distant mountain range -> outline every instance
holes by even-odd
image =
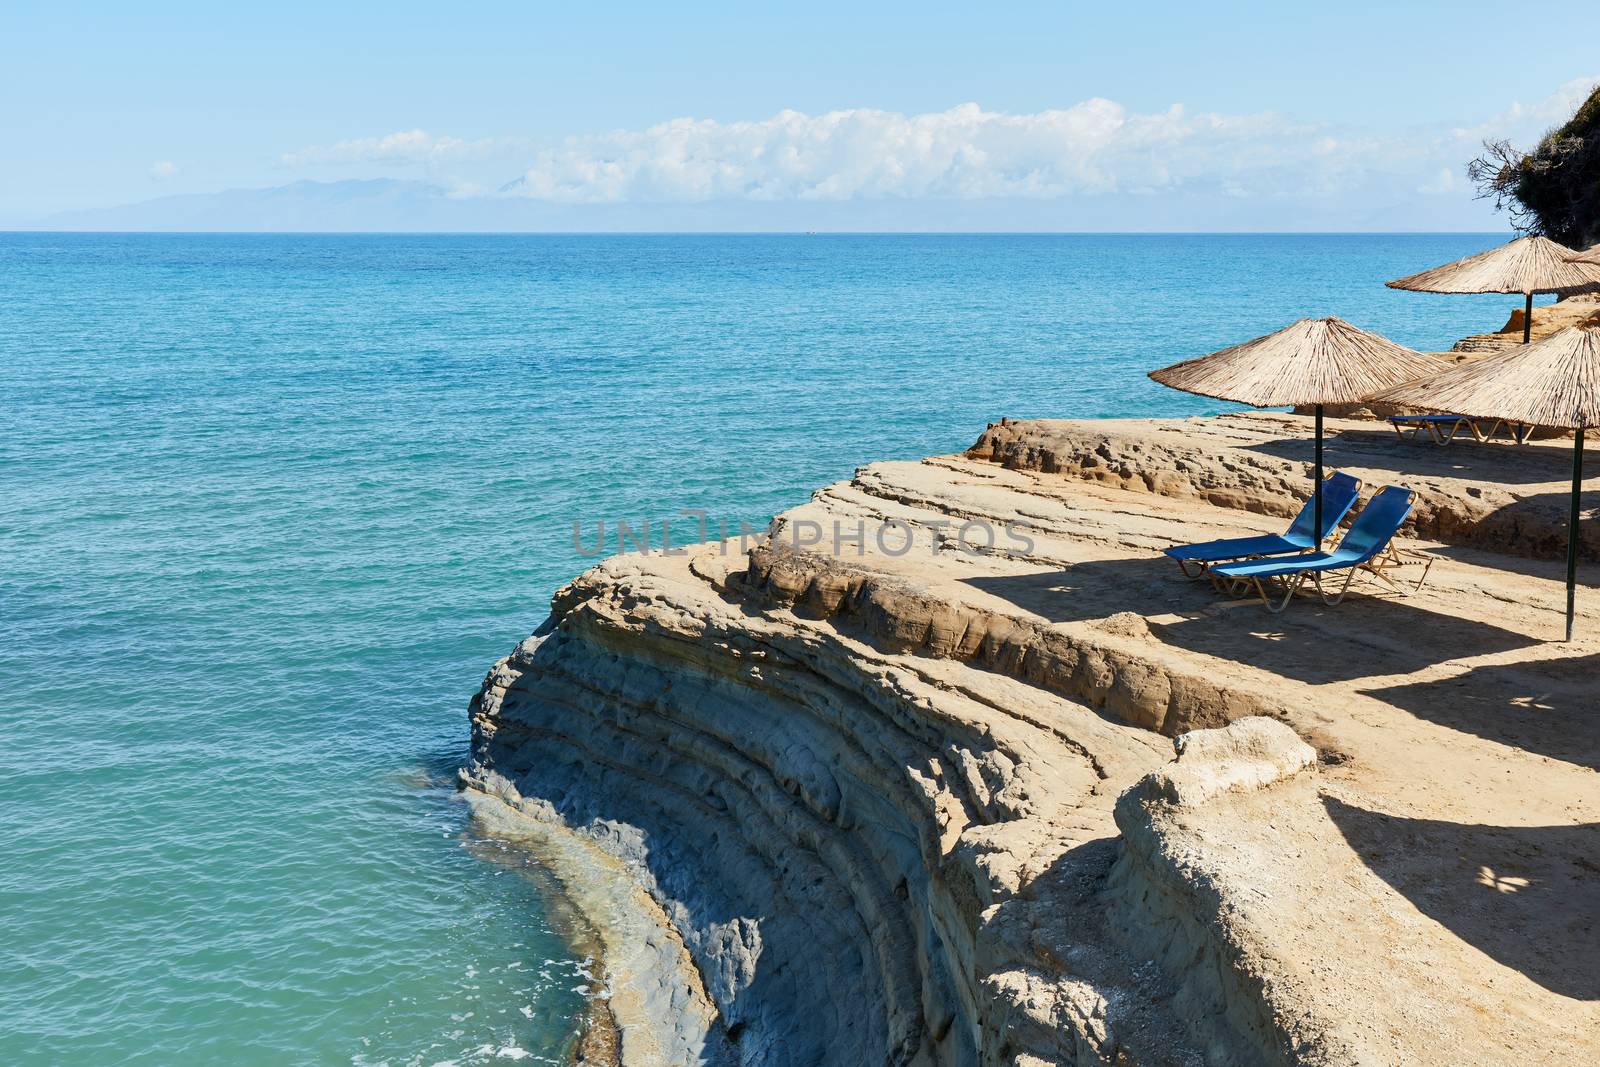
[[[302,180],[274,187],[176,195],[120,206],[61,213],[38,221],[27,229],[84,231],[227,232],[664,232],[815,231],[1162,232],[1291,230],[1305,232],[1461,231],[1486,229],[1482,206],[1422,201],[1407,196],[1375,196],[1358,210],[1349,202],[1277,202],[1266,220],[1259,202],[1193,189],[1162,197],[1119,195],[1031,199],[865,199],[818,201],[562,204],[504,193],[462,196],[426,182],[392,179],[325,181]],[[1290,226],[1270,224],[1292,218]]]

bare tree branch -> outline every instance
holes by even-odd
[[[1535,148],[1524,153],[1506,140],[1484,141],[1484,153],[1467,164],[1466,174],[1479,199],[1492,199],[1496,210],[1507,211],[1513,226],[1522,233],[1542,235],[1579,249],[1600,241],[1600,88],[1596,89],[1568,122],[1546,133]]]

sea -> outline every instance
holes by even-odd
[[[857,235],[499,236],[7,234],[0,240],[0,1064],[457,1064],[566,1062],[590,999],[608,994],[531,856],[474,831],[454,783],[467,752],[466,704],[491,664],[541,623],[552,591],[615,545],[618,523],[692,539],[704,512],[713,530],[755,526],[868,461],[959,451],[999,417],[1183,416],[1225,407],[1159,387],[1144,372],[1272,331],[1300,317],[1332,314],[1429,351],[1502,324],[1519,298],[1434,296],[1386,290],[1383,281],[1489,247],[1510,235]]]

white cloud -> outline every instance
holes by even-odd
[[[1309,195],[1324,196],[1371,186],[1465,195],[1459,172],[1486,136],[1530,142],[1549,125],[1567,118],[1600,78],[1574,79],[1536,105],[1517,104],[1477,126],[1436,126],[1394,134],[1380,134],[1266,112],[1241,115],[1189,112],[1180,104],[1160,112],[1136,113],[1100,97],[1063,109],[1020,114],[986,111],[972,102],[943,112],[909,115],[865,108],[812,115],[789,110],[760,121],[724,123],[705,119],[677,119],[643,130],[581,136],[538,152],[524,174],[505,189],[509,193],[547,201],[574,203],[745,201],[830,201],[883,198],[1042,199],[1101,194],[1151,195],[1183,188],[1241,198]]]
[[[1457,128],[1451,132],[1457,139],[1476,143],[1486,139],[1507,138],[1522,147],[1528,147],[1549,128],[1570,119],[1577,107],[1600,83],[1600,76],[1587,76],[1569,80],[1548,97],[1532,105],[1515,103],[1499,114],[1479,124]]]
[[[501,139],[468,140],[450,137],[436,137],[420,128],[377,137],[346,140],[330,146],[316,146],[281,155],[279,164],[291,168],[369,163],[400,165],[426,165],[468,158],[501,149],[508,143]]]
[[[790,110],[761,121],[726,123],[679,118],[641,131],[623,131],[573,138],[558,148],[542,150],[508,192],[538,199],[565,202],[773,200],[827,201],[881,198],[1044,198],[1110,192],[1151,193],[1198,180],[1275,185],[1274,171],[1312,153],[1321,128],[1269,113],[1239,116],[1188,112],[1180,105],[1152,114],[1130,113],[1116,102],[1095,98],[1065,109],[1026,114],[990,112],[970,103],[942,112],[912,115],[869,109],[841,110],[813,116]]]
[[[179,169],[171,160],[163,160],[152,164],[149,170],[150,176],[158,180],[164,180],[175,175]]]
[[[284,154],[280,163],[290,167],[336,166],[425,167],[438,178],[448,173],[453,196],[472,199],[501,183],[507,170],[522,171],[500,194],[562,204],[835,202],[885,200],[1053,199],[1108,195],[1147,197],[1182,191],[1235,199],[1296,198],[1399,201],[1410,196],[1466,198],[1463,168],[1485,138],[1507,137],[1522,145],[1568,115],[1599,79],[1572,79],[1544,101],[1515,105],[1476,125],[1438,123],[1389,134],[1266,112],[1237,115],[1189,111],[1180,104],[1143,114],[1098,97],[1068,107],[1021,114],[989,111],[972,102],[941,112],[914,114],[855,108],[811,115],[789,109],[756,122],[679,118],[647,128],[576,136],[552,146],[509,137],[468,140],[413,129]]]
[[[1430,180],[1420,185],[1416,191],[1426,195],[1444,195],[1456,192],[1461,184],[1457,179],[1455,170],[1449,167],[1441,167],[1436,175]]]

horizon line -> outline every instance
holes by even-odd
[[[715,236],[736,237],[789,236],[834,237],[838,236],[931,237],[986,236],[1034,237],[1169,237],[1286,236],[1364,237],[1385,236],[1500,236],[1503,231],[1477,230],[1031,230],[260,230],[256,229],[156,230],[117,229],[107,230],[30,228],[14,229],[0,228],[0,236],[33,235],[68,236],[269,236],[520,237],[633,236],[644,237]]]

